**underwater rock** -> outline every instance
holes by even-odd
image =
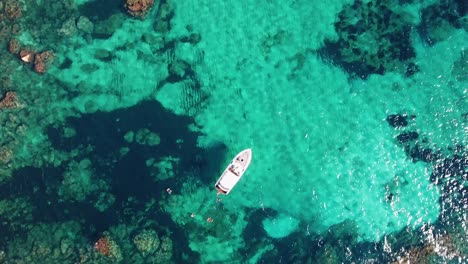
[[[408,125],[407,117],[409,117],[406,115],[394,114],[387,116],[387,122],[388,122],[390,126],[397,128],[404,127]]]
[[[134,17],[141,18],[143,18],[151,8],[154,4],[154,0],[126,0],[124,6],[128,14],[129,14]]]
[[[417,132],[411,131],[413,132],[404,132],[397,136],[398,141],[402,144],[408,142],[413,141],[418,139],[419,135]]]

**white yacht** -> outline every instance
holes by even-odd
[[[218,194],[223,194],[227,195],[234,187],[238,182],[250,164],[252,156],[252,151],[250,148],[242,151],[234,157],[234,158],[229,164],[222,174],[218,180],[215,185],[216,191],[217,189]]]

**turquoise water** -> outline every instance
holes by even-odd
[[[463,263],[468,260],[467,231],[468,60],[465,54],[468,22],[463,1],[259,1],[221,2],[200,0],[184,1],[86,1],[11,0],[0,2],[1,49],[0,178],[0,263],[164,263],[408,263]],[[253,148],[252,164],[231,194],[217,197],[213,185],[229,161],[244,148]],[[125,10],[135,2],[149,7],[135,19]],[[28,63],[27,53],[36,57]]]

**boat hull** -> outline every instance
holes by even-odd
[[[252,157],[252,153],[251,149],[246,149],[237,154],[234,158],[225,169],[220,177],[217,181],[215,185],[217,192],[223,194],[227,195],[234,187],[239,181],[247,169],[250,164]]]

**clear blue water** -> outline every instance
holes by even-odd
[[[183,1],[64,1],[10,0],[0,2],[1,63],[0,113],[0,263],[463,263],[468,260],[467,226],[468,60],[464,52],[468,41],[466,8],[461,1],[282,1],[245,1],[230,3],[201,0]],[[249,168],[229,196],[217,196],[213,185],[230,160],[244,148],[252,148],[253,158]]]

